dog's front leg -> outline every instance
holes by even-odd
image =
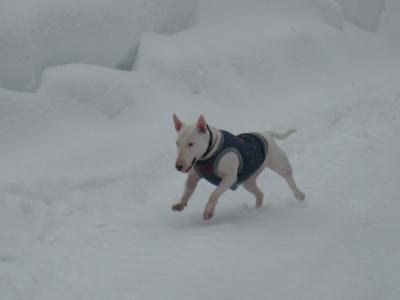
[[[239,166],[239,159],[236,153],[230,152],[222,157],[219,163],[217,168],[219,176],[221,177],[221,181],[219,185],[213,192],[210,196],[209,200],[205,208],[203,216],[204,220],[210,219],[214,214],[215,208],[219,198],[222,194],[235,184],[237,180],[237,173]]]
[[[172,206],[172,210],[175,211],[182,211],[187,205],[187,203],[196,188],[198,182],[200,178],[194,170],[192,169],[188,174],[185,184],[184,191],[180,201]]]

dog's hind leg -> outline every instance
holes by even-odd
[[[305,194],[301,191],[297,187],[292,175],[292,171],[290,171],[290,173],[285,175],[285,177],[284,177],[293,193],[294,197],[298,200],[304,200],[305,198]]]
[[[256,178],[257,177],[252,177],[243,183],[242,186],[249,192],[255,196],[256,200],[256,207],[258,208],[262,206],[264,195],[257,185]]]
[[[305,198],[305,194],[301,191],[298,188],[293,177],[293,173],[292,168],[287,158],[286,154],[284,154],[285,158],[282,158],[280,167],[270,168],[285,179],[288,184],[289,188],[292,190],[294,197],[298,200],[304,200]]]
[[[299,190],[293,178],[293,172],[287,156],[285,152],[271,139],[269,139],[270,150],[267,165],[269,168],[284,178],[288,184],[293,193],[294,197],[299,200],[305,200],[305,194]]]

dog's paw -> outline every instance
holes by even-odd
[[[175,211],[179,211],[179,212],[183,210],[185,208],[186,204],[181,202],[180,202],[178,203],[177,203],[172,206],[172,210]]]
[[[257,208],[261,208],[263,205],[263,199],[258,199],[257,198],[255,207]]]
[[[215,208],[215,204],[213,203],[208,203],[205,209],[203,214],[203,218],[204,220],[208,220],[212,218],[214,214]]]
[[[305,194],[303,192],[299,191],[295,193],[295,197],[296,199],[301,201],[305,199]]]
[[[212,218],[214,214],[214,212],[212,211],[206,211],[208,210],[204,211],[203,215],[203,219],[206,220],[208,220]]]

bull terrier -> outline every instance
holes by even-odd
[[[210,196],[202,217],[207,220],[213,217],[216,205],[221,195],[229,189],[235,190],[240,185],[255,196],[257,208],[262,206],[264,194],[259,188],[256,181],[261,172],[267,167],[285,179],[295,198],[299,200],[305,200],[305,194],[299,190],[293,178],[291,165],[285,152],[275,143],[274,139],[285,139],[296,130],[292,129],[283,134],[270,131],[262,132],[245,133],[236,136],[226,131],[215,128],[207,125],[204,115],[200,115],[196,124],[186,125],[173,113],[174,126],[178,134],[176,142],[177,148],[177,157],[175,166],[177,170],[187,174],[184,191],[179,202],[172,206],[172,211],[182,211],[186,206],[197,185],[198,181],[202,178],[217,186]]]

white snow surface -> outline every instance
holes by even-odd
[[[7,72],[23,72],[24,83],[41,76],[37,91],[29,94],[0,88],[0,300],[60,300],[67,299],[142,300],[169,299],[399,299],[400,237],[399,232],[400,128],[400,6],[397,0],[377,1],[201,0],[187,24],[197,21],[190,29],[173,16],[178,25],[173,29],[142,32],[132,71],[112,69],[130,47],[108,52],[117,38],[110,32],[129,32],[129,24],[147,16],[139,12],[127,24],[127,18],[113,19],[108,30],[86,44],[68,42],[84,37],[70,30],[67,39],[53,40],[57,47],[38,51],[23,46],[24,35],[15,37],[21,44],[0,45],[0,60],[7,55]],[[172,212],[170,206],[179,200],[185,177],[174,170],[176,134],[172,122],[173,111],[190,124],[202,113],[211,125],[237,133],[258,130],[284,130],[295,127],[298,133],[279,143],[288,154],[298,185],[307,194],[304,202],[295,201],[283,180],[268,170],[259,177],[259,184],[269,205],[255,210],[255,199],[243,189],[223,194],[212,220],[202,221],[202,211],[214,186],[201,182],[183,213]],[[130,1],[60,1],[55,6],[79,12],[82,2],[92,14],[107,7],[129,14]],[[52,33],[59,38],[73,14],[56,15],[44,13],[39,19],[42,24],[53,24]],[[163,5],[176,8],[171,14],[194,10],[188,1],[152,1],[164,13]],[[54,0],[18,2],[28,15],[38,8],[52,10]],[[42,73],[28,61],[19,61],[20,55],[33,58],[38,52],[44,60],[54,62]],[[94,56],[92,60],[72,59],[63,49],[64,45]],[[0,37],[15,34],[14,28],[1,26]],[[11,74],[10,86],[20,89],[21,78]],[[91,25],[94,32],[103,32],[101,21]],[[103,50],[109,62],[99,59]],[[2,16],[12,16],[1,9]]]
[[[136,54],[139,38],[142,33],[150,30],[165,34],[170,34],[190,27],[194,22],[196,10],[196,0],[47,0],[1,0],[0,5],[0,86],[23,91],[36,89],[43,70],[51,66],[70,63],[86,63],[121,69],[130,69]]]

